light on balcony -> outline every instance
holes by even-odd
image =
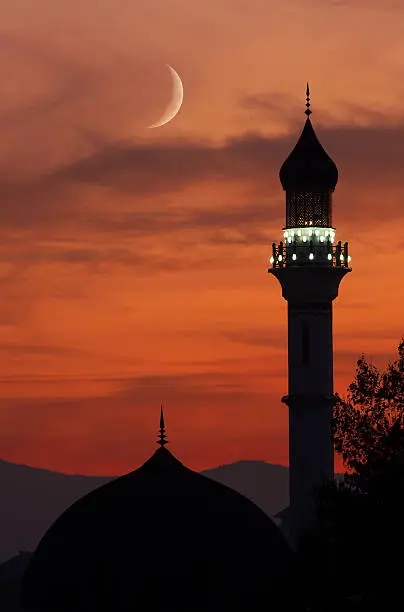
[[[324,242],[324,236],[320,236],[320,242]]]
[[[271,255],[270,259],[270,263],[273,264],[274,263],[274,259]]]
[[[292,241],[292,239],[290,236],[288,239],[288,240],[289,245]]]
[[[294,254],[292,254],[292,260],[294,260],[294,262],[297,258],[297,256],[294,252]]]
[[[314,259],[314,254],[312,253],[309,254],[309,259],[312,260]]]
[[[278,261],[282,261],[282,255],[279,255],[278,257]]]
[[[298,230],[297,234],[300,238],[301,234],[301,230]]]
[[[332,259],[332,255],[330,252],[328,255],[328,260],[331,260]]]
[[[340,260],[343,261],[344,260],[344,256],[342,253],[340,256]]]
[[[347,259],[349,263],[351,260],[351,256],[349,255]]]
[[[307,242],[307,236],[303,236],[303,242]]]

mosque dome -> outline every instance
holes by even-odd
[[[306,93],[307,97],[306,109],[307,119],[301,134],[294,148],[281,167],[279,175],[283,189],[289,191],[334,191],[336,185],[338,180],[338,170],[334,162],[326,152],[320,143],[313,128],[309,115],[311,115],[309,99],[309,89],[307,84],[307,89]]]
[[[159,448],[140,468],[102,486],[76,502],[59,517],[42,539],[25,574],[22,591],[23,609],[36,611],[55,610],[66,612],[87,611],[198,612],[261,611],[264,600],[268,610],[284,610],[291,592],[290,585],[294,564],[294,557],[284,537],[269,517],[247,498],[227,487],[187,468],[165,448],[166,438],[162,419]]]

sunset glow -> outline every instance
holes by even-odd
[[[190,467],[199,470],[245,458],[288,464],[288,413],[280,398],[287,393],[287,306],[277,282],[267,274],[272,243],[284,239],[285,197],[277,172],[303,129],[306,80],[310,82],[313,128],[340,171],[333,199],[333,221],[337,240],[348,241],[353,269],[334,303],[334,356],[335,390],[344,395],[355,373],[356,362],[362,351],[380,367],[393,358],[403,332],[404,268],[403,210],[404,192],[403,36],[404,6],[386,1],[352,2],[229,0],[196,4],[182,0],[34,2],[5,0],[0,33],[0,238],[0,458],[66,472],[110,475],[135,469],[154,452],[162,402],[170,450]],[[186,96],[180,115],[162,129],[146,130],[170,98],[172,86],[167,61],[180,72]],[[363,71],[364,55],[372,69]]]

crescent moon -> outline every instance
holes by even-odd
[[[176,71],[171,66],[167,64],[167,66],[171,74],[172,78],[173,87],[172,94],[172,98],[169,104],[165,110],[161,118],[155,123],[147,127],[150,129],[160,127],[166,124],[172,120],[178,113],[181,107],[183,100],[183,85],[180,77]]]

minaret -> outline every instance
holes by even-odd
[[[284,241],[272,245],[271,269],[267,270],[279,280],[284,298],[288,304],[288,394],[281,399],[289,408],[289,427],[290,505],[285,517],[285,526],[292,544],[296,546],[299,538],[315,519],[314,491],[326,480],[334,477],[333,447],[330,434],[330,422],[334,398],[333,373],[332,301],[337,297],[340,281],[351,270],[349,266],[348,243],[334,245],[335,231],[332,222],[332,195],[338,179],[337,167],[318,141],[310,120],[310,91],[307,83],[306,121],[298,142],[280,169],[280,180],[286,193],[286,223],[283,229]]]

